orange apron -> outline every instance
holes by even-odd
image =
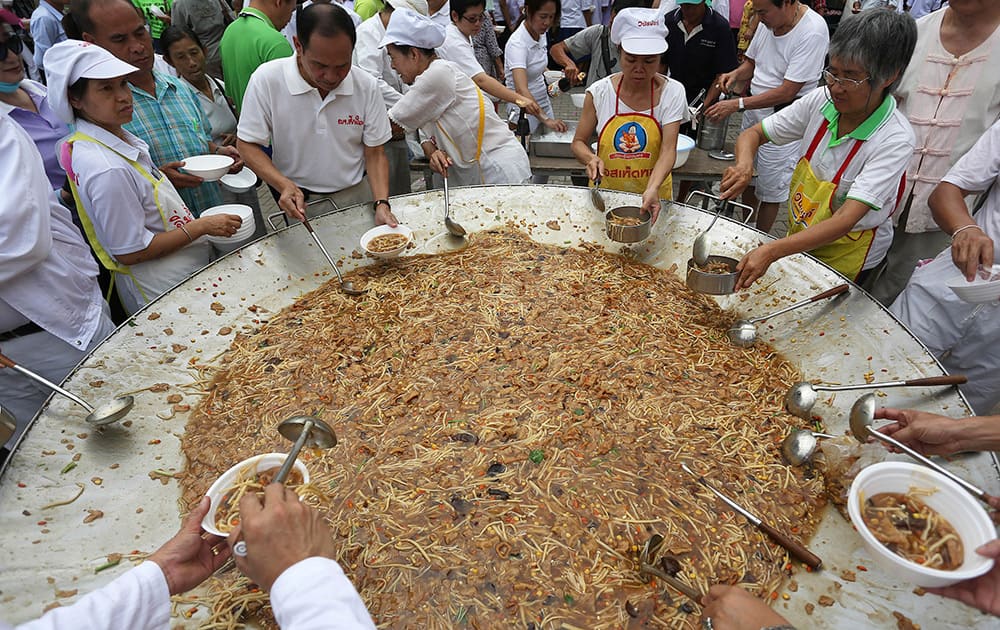
[[[788,234],[794,234],[833,216],[832,199],[844,173],[860,149],[863,141],[856,139],[846,158],[831,181],[822,181],[815,174],[809,162],[828,128],[828,121],[824,119],[806,153],[797,163],[790,186]],[[849,232],[834,241],[813,249],[809,253],[830,266],[846,278],[855,280],[861,272],[875,235],[877,228]]]
[[[656,118],[652,115],[653,107],[655,79],[650,83],[650,113],[620,114],[620,81],[616,91],[615,115],[609,119],[600,132],[598,139],[597,154],[604,164],[607,173],[602,176],[602,187],[614,190],[642,194],[646,189],[649,179],[659,155],[662,141],[662,129]],[[659,189],[659,199],[672,199],[672,178],[669,173]]]

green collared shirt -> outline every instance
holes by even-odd
[[[233,101],[239,112],[251,75],[260,65],[270,60],[292,56],[293,52],[292,47],[267,16],[257,9],[250,7],[242,10],[236,20],[227,27],[220,42],[220,52],[225,80],[225,92]]]
[[[869,139],[891,115],[895,109],[895,102],[892,96],[887,94],[879,106],[864,122],[851,132],[840,137],[838,126],[840,114],[831,100],[825,103],[821,110],[822,114],[828,121],[828,127],[831,134],[828,146],[834,147],[850,139],[865,141]]]

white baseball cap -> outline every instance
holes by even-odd
[[[428,16],[429,14],[429,7],[426,0],[387,0],[387,2],[394,10],[399,9],[410,9],[421,15]]]
[[[625,52],[634,55],[656,55],[661,54],[667,50],[667,30],[664,19],[656,9],[634,8],[626,8],[617,13],[613,22],[610,37],[611,42],[616,45],[620,45]]]
[[[392,12],[386,32],[379,45],[380,49],[390,44],[412,46],[427,49],[435,49],[444,43],[446,35],[444,27],[438,24],[426,16],[407,8],[398,8]]]
[[[95,79],[109,79],[126,76],[138,71],[139,69],[119,59],[100,46],[77,40],[67,40],[54,45],[46,51],[43,61],[46,69],[49,103],[54,112],[66,123],[72,124],[76,121],[72,106],[69,101],[68,88],[82,78]]]

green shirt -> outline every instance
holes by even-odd
[[[245,8],[240,13],[236,20],[227,27],[220,42],[220,51],[225,79],[225,92],[234,102],[237,110],[241,109],[242,103],[251,75],[262,64],[270,60],[292,56],[293,52],[292,47],[264,13],[254,8]]]
[[[164,14],[169,16],[171,13],[172,0],[132,0],[132,3],[141,10],[149,26],[150,33],[153,39],[159,39],[167,24],[161,19],[153,15],[150,11],[151,6],[158,6]]]
[[[354,4],[354,10],[364,21],[381,11],[384,7],[384,2],[381,0],[356,0]]]

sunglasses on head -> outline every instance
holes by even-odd
[[[23,43],[16,35],[12,35],[5,41],[0,43],[0,60],[6,59],[9,53],[12,52],[16,55],[19,55],[23,49]]]

